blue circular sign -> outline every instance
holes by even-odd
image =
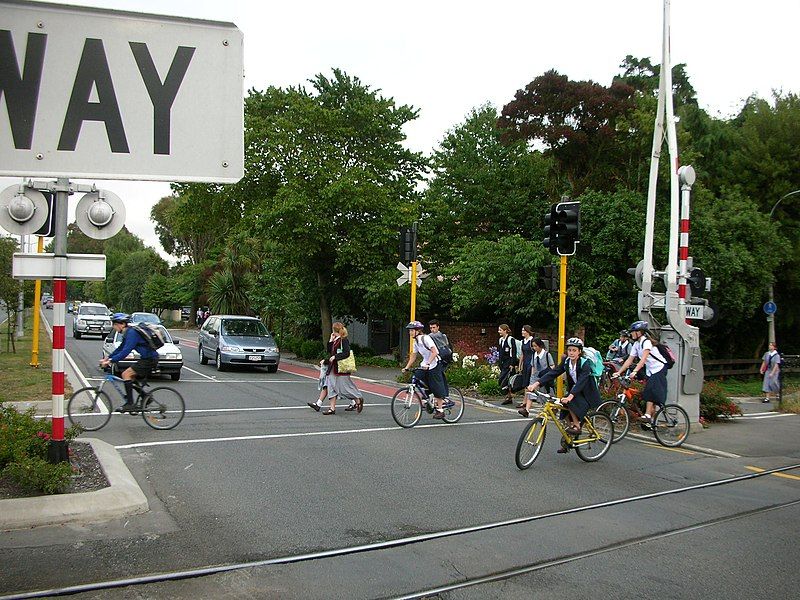
[[[772,301],[769,301],[764,304],[763,309],[764,313],[768,315],[772,315],[776,313],[777,309],[777,305]]]

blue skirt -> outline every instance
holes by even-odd
[[[659,406],[663,406],[666,402],[667,396],[667,375],[666,377],[667,368],[665,367],[659,371],[648,376],[646,385],[642,393],[642,399],[647,402],[651,402]]]

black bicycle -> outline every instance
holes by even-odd
[[[113,413],[112,400],[104,389],[108,382],[123,402],[126,398],[123,379],[107,373],[99,386],[82,388],[74,392],[67,405],[67,413],[70,422],[85,431],[97,431],[107,424]],[[132,414],[140,414],[147,425],[155,429],[166,430],[175,428],[185,416],[185,404],[181,394],[169,387],[148,388],[146,379],[140,382],[134,382],[134,390],[137,394],[136,407]]]

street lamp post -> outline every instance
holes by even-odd
[[[775,330],[775,313],[767,316],[768,326],[768,339],[769,343],[776,343]],[[779,204],[786,198],[800,193],[800,189],[789,192],[778,199],[769,212],[769,218],[772,219],[775,211]],[[774,285],[772,281],[769,286],[769,300],[772,304],[774,300]]]

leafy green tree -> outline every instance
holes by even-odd
[[[16,353],[15,341],[16,315],[18,303],[18,295],[21,290],[20,282],[12,278],[12,270],[13,254],[18,251],[18,244],[12,237],[0,237],[0,302],[7,315],[6,323],[7,327],[6,350]]]
[[[107,280],[107,296],[110,303],[118,310],[129,312],[140,310],[150,310],[153,306],[146,306],[143,301],[145,283],[151,275],[157,273],[166,274],[168,270],[168,265],[152,248],[148,248],[130,253],[116,268],[109,273]]]
[[[371,310],[385,310],[397,294],[392,277],[396,255],[397,229],[412,220],[416,189],[426,163],[422,156],[403,147],[403,126],[418,116],[416,110],[384,97],[357,79],[335,69],[331,79],[319,74],[311,82],[311,92],[302,87],[284,89],[270,88],[264,92],[250,90],[245,106],[246,173],[236,189],[247,197],[246,215],[251,236],[267,238],[279,245],[282,258],[303,273],[303,282],[317,297],[324,338],[330,331],[333,310],[342,315],[360,315]]]

